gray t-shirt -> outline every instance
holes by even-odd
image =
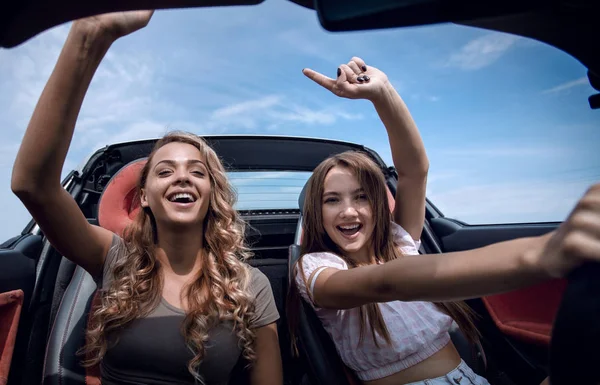
[[[194,355],[187,346],[181,332],[181,324],[185,315],[184,311],[171,305],[162,298],[158,306],[145,317],[134,320],[124,328],[118,331],[117,342],[114,346],[110,345],[101,363],[101,381],[103,385],[113,385],[120,384],[137,385],[196,384],[195,380],[188,370],[187,365]],[[226,385],[235,366],[241,358],[241,349],[232,324],[228,322],[214,327],[209,333],[204,359],[199,368],[199,372],[206,385]],[[250,267],[251,281],[249,289],[255,299],[255,312],[250,322],[251,328],[257,328],[277,321],[279,317],[268,278],[258,269]],[[111,272],[115,261],[126,256],[122,238],[115,236],[110,250],[106,258],[102,276],[97,280],[99,288],[106,289],[112,280]],[[114,335],[108,335],[109,342],[114,340]]]

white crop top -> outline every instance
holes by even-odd
[[[315,310],[324,327],[331,337],[343,362],[356,373],[359,378],[364,381],[374,380],[391,375],[418,363],[431,356],[449,343],[450,339],[449,331],[453,322],[452,318],[439,310],[434,304],[427,302],[407,302],[395,301],[378,304],[392,339],[392,345],[388,346],[382,338],[379,339],[379,349],[375,344],[370,333],[366,333],[361,345],[359,345],[360,317],[359,308],[340,310],[318,308],[311,300],[307,293],[307,288],[299,271],[294,279],[301,295]],[[309,285],[312,294],[317,275],[328,267],[344,270],[348,269],[346,262],[335,254],[327,252],[305,254],[301,259],[304,276],[308,279],[316,271]],[[392,230],[394,241],[404,255],[417,255],[421,241],[416,241],[399,225],[392,223]]]

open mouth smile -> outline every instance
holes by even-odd
[[[353,224],[339,225],[335,227],[346,237],[352,237],[358,233],[363,226],[363,225],[359,223],[358,223]]]

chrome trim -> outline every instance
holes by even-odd
[[[71,178],[65,182],[64,186],[62,187],[66,190],[67,190],[71,187],[71,183],[72,184],[74,180],[74,176],[71,176]]]

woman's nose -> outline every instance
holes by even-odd
[[[178,169],[175,174],[177,183],[188,183],[190,180],[189,174],[186,170]]]
[[[345,204],[343,208],[341,213],[342,217],[346,218],[347,217],[353,217],[357,215],[358,213],[357,209],[355,208],[353,204],[347,203],[349,204]]]

